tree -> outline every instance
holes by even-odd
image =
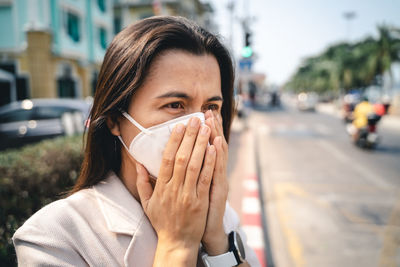
[[[328,47],[324,52],[319,55],[305,59],[303,63],[285,86],[296,91],[311,91],[322,92],[331,91],[338,92],[343,89],[346,91],[356,88],[364,88],[372,84],[379,84],[380,78],[387,70],[392,81],[391,65],[395,62],[400,60],[400,29],[393,28],[383,25],[377,27],[379,35],[378,39],[369,37],[355,44],[341,43]]]

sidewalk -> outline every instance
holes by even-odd
[[[255,252],[260,262],[261,266],[267,266],[265,251],[264,237],[262,220],[262,210],[259,193],[259,186],[256,167],[254,142],[251,130],[247,130],[243,124],[235,118],[232,127],[231,134],[229,158],[228,169],[228,173],[230,190],[228,198],[231,205],[237,212],[240,218],[242,227],[247,237],[247,243]]]

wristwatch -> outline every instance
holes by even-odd
[[[229,252],[220,255],[214,256],[210,256],[204,252],[201,256],[203,262],[206,267],[230,267],[239,265],[245,261],[245,252],[243,244],[240,235],[235,231],[231,231],[228,237],[229,247]]]

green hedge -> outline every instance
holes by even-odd
[[[0,152],[0,261],[0,266],[9,266],[16,265],[15,252],[11,239],[16,229],[22,225],[31,215],[45,205],[59,198],[73,186],[74,182],[78,175],[83,156],[82,141],[82,136],[77,136],[73,137],[62,137],[55,139],[49,139],[33,145],[29,145],[19,149],[8,150]]]

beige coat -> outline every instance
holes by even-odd
[[[157,236],[148,219],[145,215],[141,206],[132,196],[117,176],[111,173],[107,179],[91,188],[79,191],[67,198],[53,202],[40,210],[27,220],[24,225],[19,228],[14,235],[13,240],[16,250],[19,266],[132,266],[143,267],[152,266],[157,243]],[[243,239],[245,239],[244,234],[239,228],[239,218],[228,204],[224,218],[224,226],[227,233],[233,230],[239,230]],[[259,266],[254,252],[246,246],[246,257],[252,266]]]

